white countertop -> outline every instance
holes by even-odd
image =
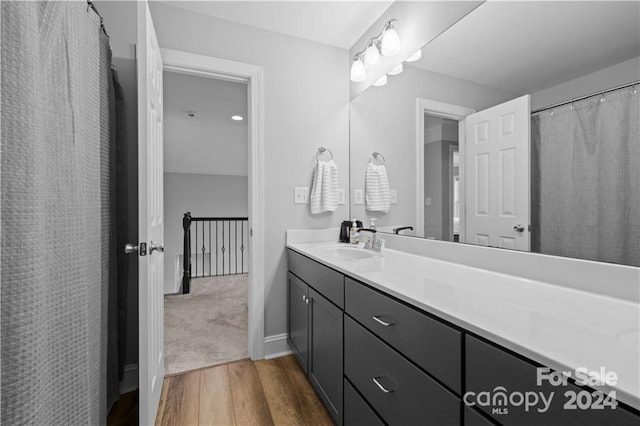
[[[615,390],[617,399],[640,410],[640,305],[635,302],[513,276],[389,249],[385,249],[382,255],[363,259],[346,259],[334,256],[327,247],[339,244],[334,242],[293,242],[289,240],[287,247],[380,290],[551,368],[563,371],[584,367],[591,371],[599,371],[602,367],[617,374],[618,380],[615,386],[598,388],[602,390]]]

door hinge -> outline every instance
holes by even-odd
[[[251,227],[249,231],[250,237],[254,236],[253,235],[253,230]]]

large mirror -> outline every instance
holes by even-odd
[[[639,129],[640,81],[640,2],[485,2],[423,48],[421,60],[405,64],[402,74],[389,76],[386,86],[370,87],[352,100],[350,107],[350,170],[351,216],[362,220],[367,227],[373,218],[379,231],[447,241],[534,251],[542,253],[640,266],[640,140]],[[379,191],[388,182],[389,192],[383,197]]]

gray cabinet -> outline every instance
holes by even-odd
[[[345,316],[345,375],[376,410],[386,423],[409,425],[417,424],[426,425],[460,425],[461,402],[455,395],[436,382],[367,330],[348,316]]]
[[[290,345],[312,384],[337,424],[354,425],[402,424],[483,426],[492,425],[639,425],[640,417],[636,411],[621,404],[615,409],[594,410],[564,409],[565,391],[593,393],[593,389],[581,388],[572,383],[558,388],[536,385],[536,363],[457,327],[344,275],[297,252],[289,250],[288,301],[288,320]],[[534,391],[555,394],[555,402],[543,414],[535,409],[525,411],[522,405],[514,407],[496,407],[466,406],[463,400],[469,392],[491,392],[502,387],[508,393]]]
[[[375,412],[359,394],[346,378],[344,381],[344,424],[351,426],[384,426],[384,422],[379,418]]]
[[[568,408],[564,406],[570,399],[564,392],[577,393],[583,392],[585,397],[582,401],[596,401],[596,397],[591,398],[594,389],[581,388],[569,382],[565,385],[552,386],[545,380],[539,387],[537,383],[537,365],[526,359],[512,354],[496,346],[467,334],[465,363],[466,371],[466,391],[475,393],[486,392],[492,394],[497,387],[505,388],[507,396],[519,393],[544,394],[547,399],[553,395],[549,404],[540,403],[527,409],[525,404],[515,405],[511,403],[478,407],[501,424],[522,426],[531,425],[579,425],[583,426],[596,425],[614,425],[619,426],[640,424],[640,417],[620,406],[615,409],[607,408],[593,408],[591,404],[582,408]]]
[[[343,384],[343,311],[334,305],[313,289],[310,289],[310,318],[309,327],[310,349],[308,377],[315,388],[336,422],[341,424]]]
[[[288,269],[305,282],[316,290],[333,303],[343,309],[344,307],[344,275],[309,258],[289,249],[288,254]]]
[[[343,399],[343,310],[337,304],[344,304],[344,276],[337,272],[295,252],[289,250],[288,299],[288,321],[289,333],[288,340],[292,349],[312,384],[336,423],[342,425]]]
[[[368,329],[420,367],[457,393],[461,393],[462,332],[428,315],[347,277],[345,281],[345,311]]]
[[[308,285],[291,273],[288,273],[288,327],[289,331],[288,338],[289,343],[305,373],[308,373],[309,335],[309,311],[308,307],[309,301],[308,297],[309,293]]]

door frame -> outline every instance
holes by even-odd
[[[264,336],[265,260],[264,254],[265,240],[265,211],[264,186],[265,178],[264,155],[264,72],[263,67],[224,59],[174,50],[160,48],[164,64],[164,71],[168,71],[197,76],[247,83],[248,87],[249,166],[248,170],[249,224],[250,234],[249,255],[248,316],[248,352],[251,360],[264,359]]]
[[[458,138],[460,161],[459,169],[460,173],[460,197],[461,201],[460,210],[460,240],[463,241],[465,231],[466,211],[464,204],[464,197],[465,193],[464,182],[464,175],[465,131],[465,127],[462,122],[467,116],[476,112],[476,110],[472,108],[464,106],[451,104],[424,98],[416,98],[416,201],[416,235],[424,238],[424,126],[424,115],[427,114],[457,120],[459,123],[459,134]]]

